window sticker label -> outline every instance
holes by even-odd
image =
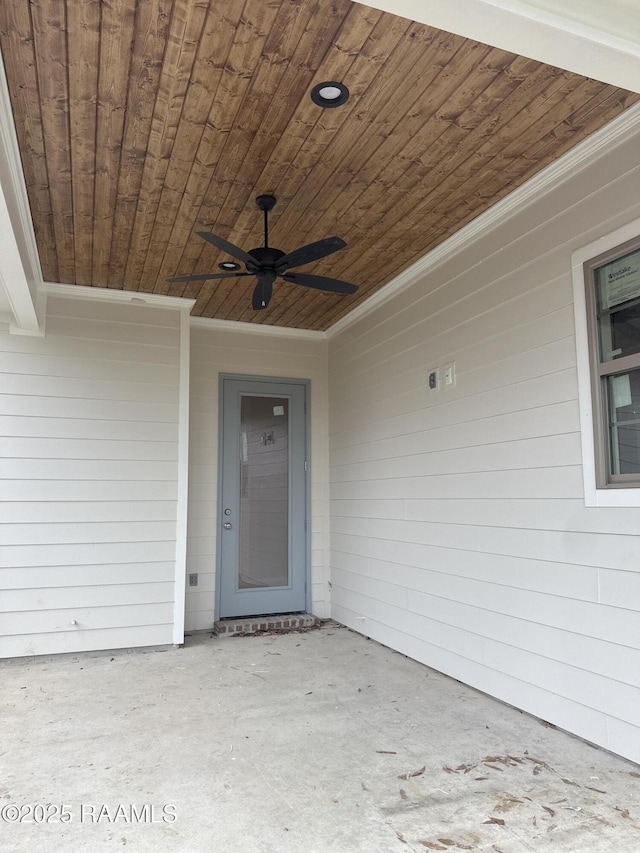
[[[598,268],[600,290],[601,306],[604,311],[622,303],[640,297],[640,250],[622,258]]]

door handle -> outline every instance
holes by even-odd
[[[223,526],[226,530],[232,529],[232,524],[229,522],[225,522]]]

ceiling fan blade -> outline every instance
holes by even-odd
[[[307,264],[325,257],[343,248],[347,245],[341,238],[334,236],[309,244],[291,252],[278,260],[276,264],[276,271],[280,273],[287,269],[298,266]]]
[[[348,294],[354,293],[358,290],[358,286],[343,281],[321,276],[302,273],[285,273],[280,276],[285,280],[308,287],[335,293]]]
[[[264,309],[268,306],[271,299],[275,274],[270,271],[258,274],[258,280],[253,292],[252,299],[252,306],[254,310],[260,310]]]
[[[166,281],[170,283],[197,281],[204,281],[210,279],[220,279],[234,277],[253,275],[255,273],[243,272],[228,272],[226,273],[217,273],[193,275],[181,276],[167,279]]]
[[[249,254],[240,248],[220,237],[209,232],[197,231],[198,235],[215,247],[243,262],[255,265],[255,259]]]

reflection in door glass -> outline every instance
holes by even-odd
[[[238,589],[262,587],[286,586],[289,582],[289,404],[288,398],[282,398],[242,395],[240,423],[240,497]]]

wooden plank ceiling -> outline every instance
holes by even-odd
[[[311,329],[326,329],[413,262],[544,167],[639,99],[638,95],[345,0],[9,0],[0,4],[0,37],[45,280],[196,298],[195,315]],[[334,234],[346,240],[348,247],[300,271],[340,278],[360,286],[356,295],[340,297],[278,280],[268,309],[252,311],[253,277],[169,285],[167,277],[214,271],[227,257],[197,236],[196,230],[210,230],[247,250],[262,245],[262,219],[253,199],[268,192],[279,200],[271,216],[270,244],[287,251]],[[320,81],[343,81],[351,91],[347,104],[324,110],[310,101],[310,89]]]

